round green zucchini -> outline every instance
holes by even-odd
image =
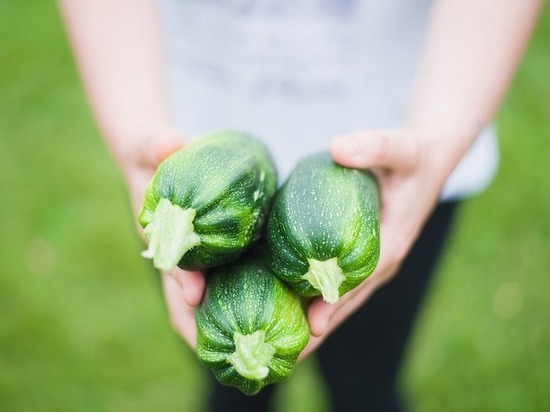
[[[142,256],[153,259],[155,267],[167,272],[177,266],[189,270],[197,270],[215,266],[234,260],[256,237],[277,187],[277,173],[272,159],[264,145],[254,138],[237,132],[225,131],[202,136],[192,141],[179,151],[170,156],[158,167],[147,190],[138,219],[150,244]]]
[[[245,256],[232,264],[212,269],[208,272],[205,296],[201,305],[196,311],[197,339],[197,354],[200,361],[212,370],[216,378],[223,384],[236,387],[246,394],[251,395],[255,394],[266,385],[284,380],[290,375],[299,354],[307,344],[310,335],[309,328],[299,296],[295,294],[269,270],[265,257],[253,257],[247,252]]]
[[[319,153],[304,159],[295,169],[275,197],[267,225],[267,239],[270,266],[275,274],[285,281],[302,296],[322,296],[326,302],[335,303],[341,295],[357,286],[372,273],[378,261],[380,245],[379,238],[379,207],[378,187],[374,176],[368,172],[343,167],[335,163],[328,153]]]

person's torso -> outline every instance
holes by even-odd
[[[398,128],[403,126],[407,112],[411,91],[431,4],[429,0],[162,0],[170,80],[175,116],[184,135],[188,137],[219,129],[234,129],[250,133],[266,143],[273,155],[283,180],[299,160],[310,153],[328,149],[329,142],[334,136],[363,130]],[[480,178],[487,176],[488,170],[479,172]]]

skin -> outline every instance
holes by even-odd
[[[346,294],[333,306],[314,298],[307,314],[312,336],[300,358],[308,356],[343,322],[363,304],[381,286],[392,279],[436,204],[444,182],[475,139],[482,127],[489,122],[497,110],[527,42],[542,3],[538,0],[436,0],[429,23],[427,36],[406,125],[400,130],[367,130],[334,138],[329,149],[335,161],[345,166],[373,170],[379,179],[381,194],[381,256],[376,271],[357,288]],[[147,185],[155,169],[164,158],[182,146],[184,140],[178,133],[170,116],[158,18],[154,0],[61,0],[59,4],[85,88],[95,117],[109,149],[127,181],[134,212],[138,211]],[[171,322],[175,330],[194,348],[196,339],[194,308],[200,304],[205,289],[202,273],[177,270],[162,275],[164,292]]]

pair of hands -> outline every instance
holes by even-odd
[[[375,290],[392,278],[410,249],[429,215],[437,202],[443,184],[455,165],[440,159],[440,140],[409,130],[371,131],[337,137],[332,141],[330,152],[334,160],[341,165],[361,169],[371,169],[379,180],[381,202],[380,217],[381,253],[377,268],[360,286],[342,296],[336,304],[331,305],[318,298],[313,299],[308,309],[307,315],[311,331],[310,341],[299,357],[303,359],[313,352],[331,333],[366,301]],[[196,329],[193,310],[201,303],[206,282],[201,272],[192,272],[175,269],[169,274],[162,273],[163,288],[172,326],[187,342],[193,349],[196,344]],[[124,172],[129,185],[134,210],[138,211],[146,188],[156,168],[163,159],[182,146],[182,140],[175,134],[169,134],[163,139],[143,142],[127,163]]]

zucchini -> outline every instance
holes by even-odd
[[[192,141],[179,151],[168,157],[157,169],[147,189],[138,219],[149,242],[148,248],[142,255],[153,260],[154,266],[167,272],[177,266],[187,270],[197,270],[219,265],[235,259],[257,236],[259,228],[266,217],[268,208],[277,187],[277,173],[272,159],[264,145],[252,137],[237,132],[228,131],[209,134]]]
[[[246,256],[231,264],[208,270],[205,295],[202,304],[196,311],[197,339],[197,354],[200,361],[212,370],[216,378],[223,384],[236,387],[246,394],[253,395],[266,385],[286,379],[290,374],[299,354],[306,345],[310,336],[309,327],[299,297],[270,272],[265,257],[252,256],[247,252]]]
[[[300,295],[309,297],[321,295],[326,302],[335,303],[341,295],[357,286],[372,273],[378,261],[380,248],[379,235],[379,205],[378,188],[375,178],[371,173],[341,166],[335,163],[327,152],[308,156],[297,166],[275,197],[267,225],[267,239],[270,266],[275,274],[288,283]]]

